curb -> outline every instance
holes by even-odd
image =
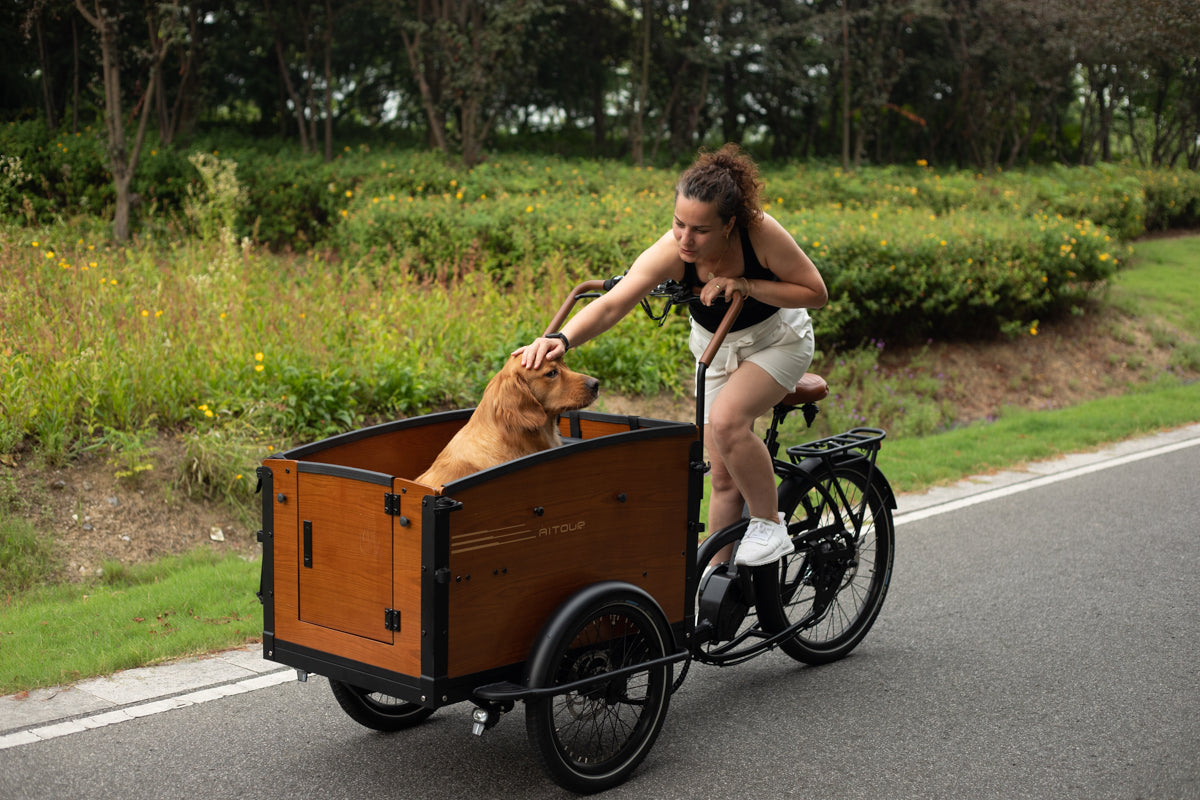
[[[276,685],[295,679],[295,670],[262,659],[260,643],[246,647],[163,665],[126,670],[112,676],[86,680],[70,686],[41,689],[0,698],[0,750],[34,743]]]

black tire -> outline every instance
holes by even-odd
[[[434,713],[434,709],[428,708],[415,703],[406,702],[387,694],[372,691],[331,679],[329,682],[335,698],[344,711],[355,721],[367,728],[384,732],[393,732],[409,728],[422,722]]]
[[[767,631],[777,632],[811,615],[811,624],[780,643],[781,648],[792,657],[807,664],[823,664],[845,657],[861,642],[878,616],[890,582],[894,552],[894,527],[889,503],[890,495],[883,480],[871,480],[871,466],[865,459],[836,463],[831,473],[820,467],[805,478],[788,478],[779,487],[779,507],[785,514],[797,552],[782,559],[776,569],[755,571],[755,587],[759,617]],[[860,532],[855,536],[853,514],[866,499]]]
[[[603,791],[624,781],[648,753],[663,726],[671,693],[671,666],[667,664],[551,697],[526,701],[526,728],[537,757],[551,777],[562,787],[581,794]],[[617,591],[602,596],[572,616],[549,644],[549,658],[539,659],[530,678],[530,686],[557,686],[663,657],[670,653],[673,639],[661,613],[633,593]]]

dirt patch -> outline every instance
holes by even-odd
[[[243,515],[223,504],[189,499],[177,485],[185,454],[179,441],[163,436],[153,444],[154,468],[133,481],[117,479],[117,468],[98,455],[86,455],[63,469],[45,469],[22,455],[0,455],[0,485],[14,511],[33,520],[40,530],[52,532],[62,551],[62,578],[71,581],[93,576],[107,560],[130,565],[190,551],[197,547],[252,556],[258,555],[256,510]],[[1059,408],[1106,395],[1119,394],[1171,370],[1171,346],[1157,343],[1141,323],[1110,309],[1098,309],[1009,340],[941,344],[885,351],[880,361],[884,370],[910,369],[913,363],[941,378],[938,398],[953,407],[955,422],[964,423],[993,417],[1006,406],[1034,409]],[[628,398],[605,394],[596,405],[597,410],[663,419],[693,419],[694,407],[692,397]]]
[[[255,557],[261,550],[253,523],[226,504],[188,498],[176,484],[184,456],[182,445],[170,437],[161,437],[151,446],[153,468],[133,479],[117,477],[118,467],[106,461],[103,456],[88,452],[67,466],[50,470],[15,458],[5,458],[16,465],[0,467],[0,481],[8,477],[9,504],[43,531],[51,531],[60,548],[63,580],[79,580],[96,575],[106,561],[131,565],[189,552],[199,547]]]
[[[1120,394],[1170,373],[1194,380],[1198,374],[1181,372],[1172,365],[1173,349],[1153,336],[1142,323],[1110,308],[1096,308],[1083,315],[1040,327],[1035,335],[1028,332],[1014,339],[974,342],[942,343],[885,354],[882,361],[886,368],[901,369],[912,363],[928,364],[927,369],[943,377],[938,397],[951,405],[956,424],[993,418],[1006,407],[1034,410],[1061,408],[1104,396]]]

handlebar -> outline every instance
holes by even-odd
[[[597,297],[611,290],[621,281],[623,276],[619,275],[602,280],[594,279],[581,282],[574,287],[553,317],[544,333],[550,333],[561,329],[575,303],[582,299]],[[744,304],[745,298],[741,293],[734,292],[728,308],[709,344],[699,360],[706,367],[710,365],[716,353],[732,327]],[[661,321],[672,306],[696,300],[696,295],[685,296],[680,290],[684,287],[677,285],[660,284],[648,297],[667,297],[667,304],[661,315],[654,315],[648,305],[647,298],[642,301],[643,307],[651,318]]]
[[[697,364],[696,381],[696,425],[700,443],[703,448],[704,432],[705,374],[736,320],[745,302],[745,296],[735,291],[728,308]],[[575,303],[581,299],[600,296],[602,292],[608,292],[621,281],[622,276],[615,276],[605,280],[595,279],[582,282],[574,287],[552,319],[546,333],[560,330]],[[648,315],[661,323],[672,306],[695,301],[697,296],[676,282],[668,282],[657,287],[649,296],[667,298],[667,304],[661,314],[656,316],[649,307],[648,298],[642,298],[642,305]]]

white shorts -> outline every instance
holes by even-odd
[[[709,409],[721,389],[741,362],[748,361],[762,368],[784,389],[792,391],[811,365],[815,347],[815,340],[810,317],[805,309],[780,309],[778,313],[750,327],[729,333],[705,372],[705,398],[704,419],[707,423]],[[712,334],[692,320],[689,347],[698,362],[712,338]]]

